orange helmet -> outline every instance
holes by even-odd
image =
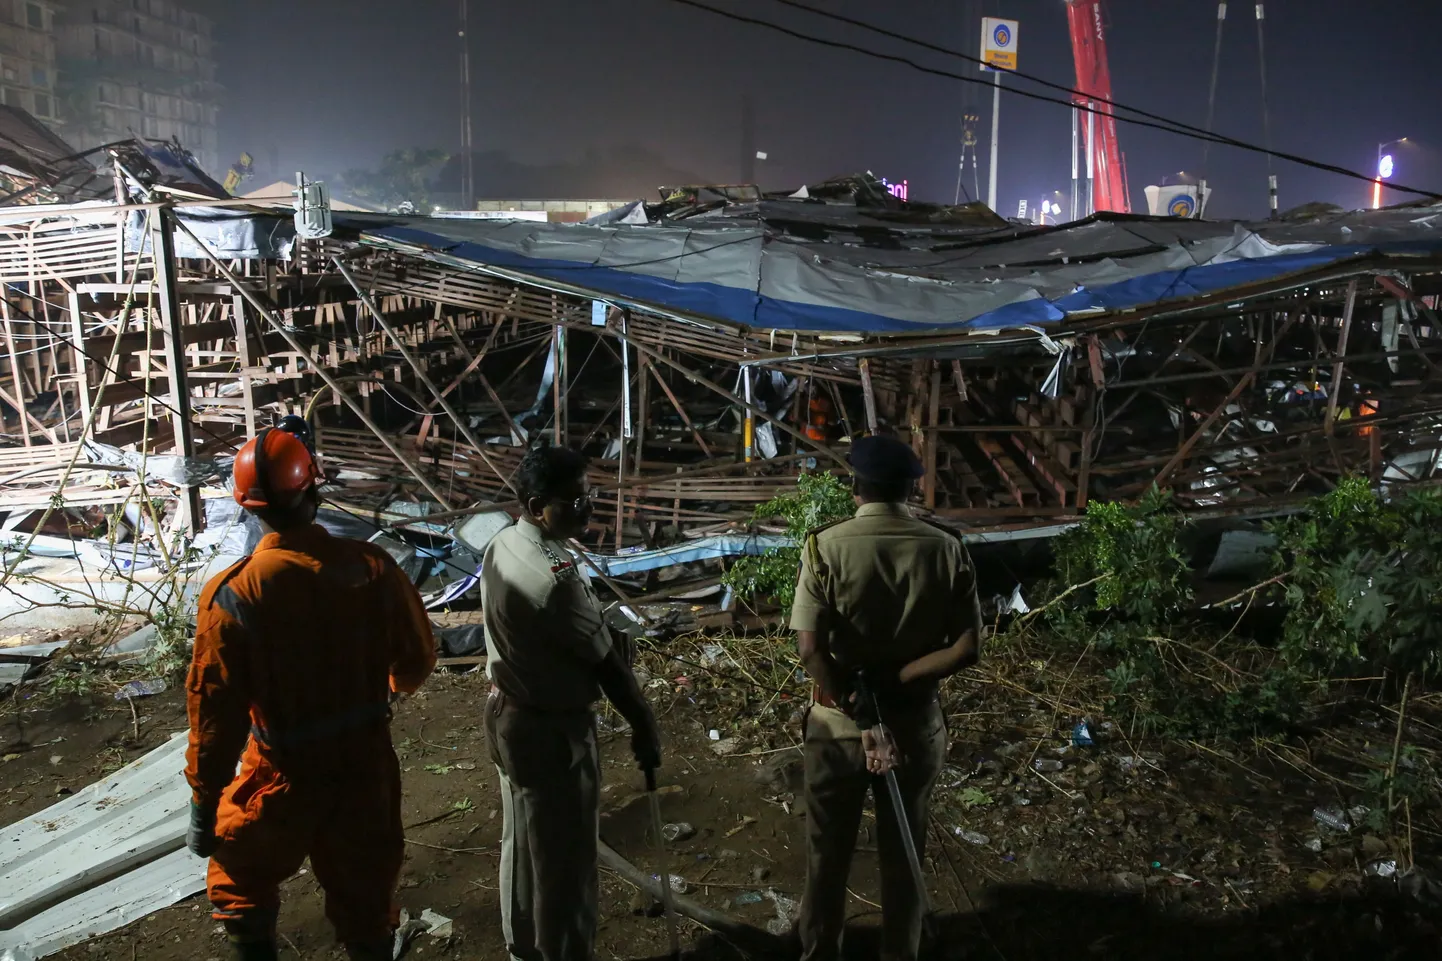
[[[285,429],[266,428],[241,448],[235,458],[233,468],[233,496],[238,504],[247,509],[262,509],[272,507],[288,509],[298,505],[305,493],[325,479],[316,460],[301,438]]]

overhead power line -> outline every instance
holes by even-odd
[[[1098,105],[1138,114],[1134,117],[1111,114],[1120,122],[1240,149],[1369,183],[1374,181],[1374,177],[1345,167],[1275,150],[1215,133],[1136,108],[1091,96],[1069,87],[1016,71],[1008,72],[1041,85],[1087,99],[1088,103],[1077,103],[1014,87],[1003,87],[1004,93],[1093,113],[1104,113]],[[992,86],[987,80],[921,64],[905,56],[887,53],[844,41],[826,39],[767,20],[718,8],[696,0],[670,0],[723,18],[773,31],[808,43],[857,53],[870,58],[899,64],[922,73],[972,84]],[[772,0],[799,9],[925,49],[979,64],[979,58],[898,33],[858,20],[815,8],[792,0]],[[1442,193],[1399,184],[1388,184],[1392,189],[1442,201]]]

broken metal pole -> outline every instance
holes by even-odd
[[[292,332],[276,318],[272,310],[178,218],[174,223],[177,228],[187,234],[233,288],[240,293],[285,341],[292,350],[304,357],[314,371],[334,393],[381,442],[384,447],[408,470],[445,511],[451,509],[447,499],[421,470],[366,413],[362,406],[341,387],[338,380],[330,373],[312,351],[302,345]]]
[[[648,360],[643,359],[642,363],[645,368],[655,380],[674,408],[707,459],[712,459],[715,455],[670,387],[661,375]]]
[[[1242,376],[1223,399],[1198,426],[1168,461],[1152,482],[1159,488],[1182,462],[1210,428],[1223,414],[1228,406],[1247,389],[1264,368],[1291,327],[1301,317],[1301,307],[1291,313],[1281,329],[1264,352],[1264,357]],[[1350,290],[1355,293],[1355,279]]]
[[[175,219],[173,208],[162,205],[152,218],[152,252],[164,338],[164,348],[171,399],[172,422],[176,451],[186,462],[195,458],[195,450],[184,338],[176,285],[176,268],[173,235],[171,225]],[[181,519],[187,535],[192,538],[199,532],[204,517],[198,485],[186,485],[179,500]],[[117,329],[117,338],[124,332]]]
[[[846,460],[827,445],[814,441],[795,428],[775,418],[695,371],[633,339],[631,343],[638,352],[657,362],[672,368],[692,382],[700,384],[732,403],[750,411],[783,432],[803,443],[809,448],[821,452],[844,468],[850,470]]]
[[[868,358],[862,358],[858,362],[862,384],[867,433],[873,435],[877,433],[878,425],[875,396],[870,371],[870,362]]]
[[[735,943],[738,948],[754,950],[782,952],[786,944],[779,937],[737,921],[722,913],[705,907],[686,897],[673,892],[674,905],[677,911],[699,924]],[[634,886],[659,899],[663,893],[658,879],[635,867],[601,839],[596,846],[601,864]]]
[[[462,435],[486,464],[501,480],[504,486],[514,493],[518,493],[510,478],[499,468],[486,451],[484,446],[474,434],[465,419],[455,410],[410,351],[398,333],[359,285],[339,258],[333,258],[333,263],[354,290],[358,297],[399,350],[403,358],[413,370],[418,378],[453,422]]]
[[[1329,437],[1333,434],[1340,387],[1349,340],[1359,283],[1358,279],[1354,277],[1348,285],[1341,330],[1333,368],[1324,425],[1324,434]]]

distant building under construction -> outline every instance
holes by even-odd
[[[46,22],[53,16],[54,60],[59,74],[56,91],[59,102],[58,116],[35,109],[36,115],[58,121],[58,130],[77,150],[139,136],[151,139],[177,139],[191,151],[205,170],[221,170],[218,146],[218,92],[211,20],[169,0],[72,0],[63,6],[27,4],[45,7],[40,19]],[[31,97],[41,96],[38,87]]]

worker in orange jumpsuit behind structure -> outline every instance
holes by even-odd
[[[434,640],[418,592],[388,554],[373,545],[332,536],[316,524],[321,476],[303,422],[296,418],[301,434],[268,428],[243,447],[234,462],[234,496],[260,523],[265,534],[250,555],[211,580],[201,593],[193,658],[187,684],[190,729],[186,776],[194,792],[186,844],[195,855],[210,858],[207,893],[240,961],[276,959],[279,885],[299,869],[307,856],[326,897],[326,914],[352,960],[390,961],[397,914],[393,898],[403,858],[399,768],[389,734],[391,693],[415,691],[435,666]]]

